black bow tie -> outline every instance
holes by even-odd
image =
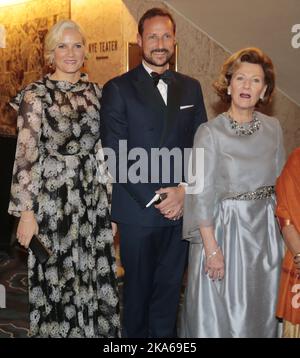
[[[160,74],[156,72],[151,72],[151,74],[153,81],[154,85],[157,86],[159,82],[160,79],[164,81],[167,85],[171,84],[172,79],[172,75],[171,71],[167,70],[164,73]]]

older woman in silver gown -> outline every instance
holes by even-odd
[[[221,98],[230,104],[229,110],[199,127],[195,137],[194,148],[204,148],[204,189],[200,194],[186,195],[184,213],[184,238],[190,241],[188,279],[181,319],[179,337],[277,337],[277,321],[275,317],[276,301],[283,247],[279,229],[274,216],[275,207],[274,186],[276,178],[280,174],[284,161],[284,152],[282,140],[282,131],[278,120],[256,111],[257,104],[267,104],[274,89],[274,74],[272,61],[258,48],[247,48],[235,53],[225,62],[219,79],[214,85]]]

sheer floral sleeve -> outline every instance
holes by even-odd
[[[18,136],[16,152],[13,173],[11,188],[11,197],[8,212],[13,215],[20,216],[22,211],[31,210],[36,211],[37,199],[40,183],[39,147],[40,136],[41,132],[42,106],[42,100],[35,94],[34,90],[29,89],[18,95],[16,102],[11,105],[18,110]]]
[[[112,182],[113,178],[112,177],[108,171],[107,163],[105,160],[103,149],[100,137],[100,130],[99,133],[99,138],[95,145],[95,152],[97,160],[97,175],[99,183],[106,185],[108,200],[109,211],[111,212],[111,202],[112,186]],[[99,102],[99,114],[100,112],[100,106],[102,95],[102,87],[95,83],[93,83],[93,85],[95,92],[97,98]],[[101,122],[101,117],[100,120]]]
[[[97,160],[98,178],[100,183],[108,185],[108,189],[111,193],[111,184],[112,178],[108,171],[107,165],[105,161],[103,149],[100,137],[100,129],[99,132],[99,137],[95,145],[94,149]],[[100,112],[100,106],[102,94],[102,87],[94,83],[93,85],[97,99],[99,100],[99,114]],[[100,120],[101,122],[101,117]]]

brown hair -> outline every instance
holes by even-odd
[[[212,84],[220,98],[226,103],[231,103],[231,96],[227,92],[228,87],[230,84],[232,76],[235,71],[240,65],[243,61],[244,62],[261,65],[264,73],[264,80],[267,87],[265,94],[263,99],[259,99],[258,104],[266,104],[269,102],[275,87],[275,78],[274,67],[272,61],[263,51],[258,48],[252,47],[248,47],[240,50],[231,55],[225,62],[222,67],[221,73],[218,79]]]
[[[150,19],[157,16],[166,17],[168,17],[171,21],[173,25],[173,30],[175,35],[176,31],[176,25],[175,21],[173,17],[167,10],[159,8],[152,8],[148,10],[147,10],[140,19],[138,25],[138,33],[142,36],[144,29],[144,24],[145,20]]]

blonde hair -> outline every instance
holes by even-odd
[[[222,67],[221,73],[218,79],[214,82],[213,86],[220,97],[225,103],[231,103],[231,96],[226,92],[230,84],[232,76],[236,69],[244,62],[261,65],[264,73],[264,80],[267,87],[265,94],[263,99],[259,99],[258,104],[267,104],[270,100],[274,90],[275,86],[275,79],[274,68],[273,64],[271,60],[263,51],[258,48],[252,47],[248,47],[240,50],[231,55],[225,62]]]
[[[86,42],[86,38],[82,30],[78,24],[71,20],[61,20],[51,27],[47,34],[45,38],[45,42],[44,55],[46,63],[49,65],[53,64],[54,56],[54,51],[57,45],[60,41],[62,37],[64,30],[69,29],[73,29],[79,32],[82,38],[83,43],[85,46]]]

